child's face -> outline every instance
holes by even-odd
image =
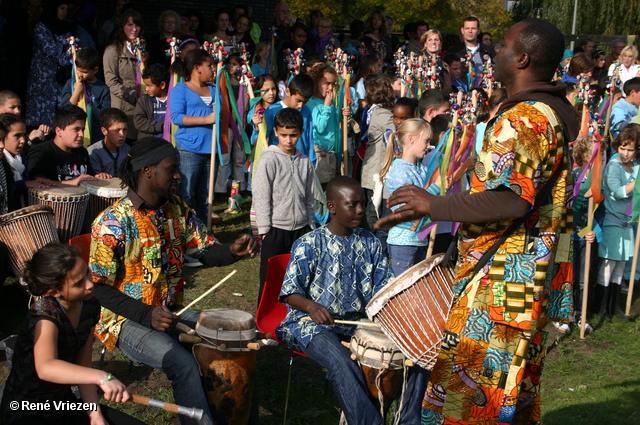
[[[198,81],[201,83],[209,83],[213,82],[214,76],[214,64],[212,58],[208,58],[202,63],[193,67],[191,74],[191,79]]]
[[[413,114],[411,110],[412,109],[405,105],[398,105],[396,104],[393,109],[393,124],[397,129],[402,123],[408,119],[413,118]]]
[[[4,144],[4,148],[10,153],[15,156],[19,155],[23,148],[25,142],[26,132],[26,125],[22,122],[16,122],[10,126],[9,130],[6,136]]]
[[[438,115],[445,114],[448,112],[449,108],[449,103],[445,103],[437,109],[431,108],[427,109],[423,117],[426,121],[430,122],[432,118],[433,118]]]
[[[270,50],[270,46],[268,46],[264,48],[257,53],[258,57],[262,59],[267,60],[269,55]]]
[[[328,201],[328,207],[332,216],[330,224],[333,223],[333,232],[339,234],[336,230],[348,233],[351,233],[352,229],[359,227],[364,217],[365,205],[365,196],[362,187],[355,186],[346,186],[340,189],[333,197],[334,199]]]
[[[21,109],[21,102],[19,98],[11,98],[6,100],[6,102],[2,105],[0,105],[0,114],[5,113],[12,113],[16,115],[20,115]]]
[[[83,146],[83,141],[85,124],[85,120],[77,120],[63,129],[59,127],[55,127],[56,139],[60,142],[62,150],[69,150]]]
[[[337,77],[333,73],[327,72],[319,79],[318,84],[318,89],[321,94],[323,99],[332,92],[333,92],[336,85],[336,81]]]
[[[630,104],[636,105],[640,104],[640,91],[632,90],[631,91],[626,97],[627,102],[632,103]]]
[[[150,78],[144,78],[143,81],[145,85],[145,89],[147,94],[151,97],[162,97],[166,96],[166,84],[163,80],[159,85],[154,84]]]
[[[230,75],[237,74],[241,65],[237,58],[232,58],[229,60],[228,67],[228,71]]]
[[[407,142],[408,142],[408,146],[403,147],[404,152],[403,154],[403,158],[412,163],[415,159],[422,159],[426,154],[430,146],[430,141],[425,135],[421,133],[422,134],[409,134]],[[405,153],[409,157],[405,158]]]
[[[635,159],[636,145],[634,141],[627,141],[625,145],[623,140],[621,145],[618,147],[617,152],[619,155],[620,162],[625,165],[628,164]]]
[[[266,80],[263,85],[261,89],[263,92],[263,103],[270,105],[274,103],[276,99],[277,93],[277,89],[275,81],[271,80]]]
[[[101,131],[103,134],[105,143],[114,147],[118,148],[124,145],[126,139],[127,131],[127,122],[115,122],[110,125],[108,129],[101,126]]]
[[[274,131],[278,139],[278,147],[286,153],[292,156],[295,154],[296,149],[296,145],[302,133],[302,129],[294,128],[279,127],[275,127]]]
[[[96,78],[96,74],[99,70],[98,68],[90,69],[77,67],[77,74],[80,80],[83,81],[91,82],[95,82]]]
[[[449,67],[449,69],[451,81],[455,81],[460,78],[460,77],[462,73],[462,65],[460,61],[453,61]]]
[[[402,83],[400,79],[398,78],[392,83],[392,87],[394,92],[394,97],[398,98],[401,97],[401,87]]]
[[[66,277],[66,278],[61,288],[57,290],[51,290],[49,294],[63,301],[74,303],[90,299],[94,291],[94,285],[86,263],[79,257],[77,257],[75,266],[73,268]]]
[[[299,94],[295,94],[291,95],[289,89],[287,89],[287,91],[288,97],[284,99],[286,100],[284,102],[287,106],[297,110],[299,110],[307,103],[309,99],[304,97]]]

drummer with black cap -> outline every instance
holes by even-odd
[[[209,234],[194,212],[176,195],[180,177],[178,152],[171,144],[160,138],[148,137],[136,141],[120,168],[120,177],[128,189],[127,195],[113,204],[95,219],[93,226],[90,265],[95,287],[95,296],[103,306],[100,323],[95,327],[97,335],[109,351],[116,347],[133,360],[163,371],[172,382],[176,404],[204,409],[205,414],[202,420],[196,421],[180,416],[181,424],[212,424],[213,420],[200,379],[199,367],[192,354],[178,343],[175,324],[179,321],[193,328],[199,316],[198,312],[189,310],[179,316],[173,312],[183,303],[184,276],[183,271],[184,256],[200,257],[203,264],[211,266],[226,266],[247,255],[255,256],[258,251],[253,238],[245,233],[229,244],[214,244],[215,238]]]

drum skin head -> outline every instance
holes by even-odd
[[[30,190],[37,194],[40,197],[45,196],[68,197],[81,196],[87,194],[87,191],[81,187],[72,186],[68,185],[61,184],[55,187],[41,188],[31,188]]]
[[[230,331],[238,331],[255,329],[255,320],[252,314],[243,311],[231,309],[211,309],[202,311],[198,320],[198,323],[208,329],[220,329]]]

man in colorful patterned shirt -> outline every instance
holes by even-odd
[[[354,326],[334,323],[334,319],[358,320],[366,316],[364,310],[367,303],[393,276],[378,239],[369,232],[358,227],[364,216],[364,191],[358,182],[348,177],[341,176],[331,180],[327,187],[327,205],[332,217],[329,224],[314,230],[298,239],[294,244],[281,292],[281,301],[289,305],[287,315],[276,330],[278,338],[293,349],[302,351],[322,366],[328,368],[327,377],[333,384],[335,392],[349,424],[356,425],[378,425],[382,423],[380,414],[368,397],[366,383],[357,363],[351,360],[349,349],[341,345],[341,340],[348,340],[355,330]]]
[[[96,327],[96,334],[110,351],[116,346],[134,361],[146,364],[164,372],[172,382],[176,404],[204,409],[205,415],[200,422],[180,416],[181,424],[214,424],[200,380],[199,367],[192,354],[178,343],[175,324],[178,320],[193,328],[199,316],[199,312],[188,310],[179,317],[174,313],[183,303],[184,278],[183,271],[184,256],[201,257],[204,265],[217,266],[228,265],[248,254],[256,255],[255,241],[248,235],[242,235],[231,244],[214,244],[214,236],[209,234],[194,212],[179,197],[172,195],[177,192],[180,175],[177,151],[171,144],[160,138],[149,137],[137,140],[120,169],[121,180],[129,187],[127,196],[117,201],[95,219],[93,226],[90,260],[90,268],[95,284],[95,296],[103,307],[100,321]]]
[[[420,188],[407,186],[395,192],[389,201],[391,205],[406,203],[387,218],[381,219],[376,225],[386,225],[413,220],[428,214],[435,220],[457,221],[462,223],[458,244],[459,255],[455,271],[457,296],[446,325],[441,351],[432,373],[423,404],[422,424],[535,424],[540,422],[539,398],[540,380],[548,335],[543,330],[549,318],[567,322],[572,312],[572,265],[570,257],[571,219],[567,213],[572,197],[571,180],[566,151],[567,143],[577,136],[578,124],[573,110],[564,97],[564,84],[550,84],[555,69],[563,54],[564,44],[562,33],[550,23],[537,19],[527,19],[514,25],[505,36],[503,45],[495,59],[495,77],[506,86],[508,98],[488,126],[472,179],[471,191],[449,196],[431,196]],[[511,234],[483,268],[475,276],[473,272],[479,260],[505,232],[511,223],[529,212],[537,196],[559,166],[560,172],[542,206]]]

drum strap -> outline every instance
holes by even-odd
[[[561,163],[556,169],[550,178],[536,196],[533,207],[523,216],[513,221],[498,241],[495,242],[491,247],[481,258],[474,269],[473,273],[466,283],[468,284],[473,281],[473,277],[480,272],[480,271],[496,253],[500,246],[502,246],[511,235],[533,214],[542,206],[547,205],[551,202],[551,191],[558,179],[562,171],[563,167]],[[445,254],[444,260],[454,262],[453,251],[457,245],[457,239],[454,240]],[[444,266],[452,268],[451,263]],[[460,292],[464,293],[464,287]]]

